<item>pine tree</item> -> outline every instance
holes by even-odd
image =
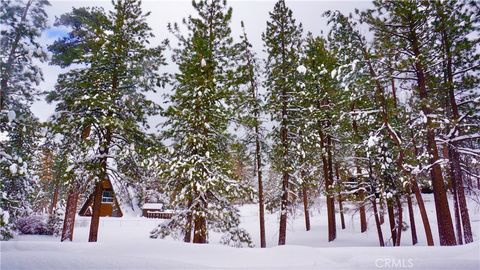
[[[243,30],[240,43],[237,44],[239,66],[236,74],[239,74],[240,85],[244,88],[239,96],[241,100],[238,103],[240,107],[238,108],[239,114],[239,122],[246,128],[246,134],[245,143],[253,148],[253,153],[255,164],[255,172],[257,179],[259,211],[260,239],[260,245],[263,249],[266,245],[264,207],[263,174],[263,155],[265,146],[261,115],[264,108],[259,91],[259,69],[258,60],[252,49],[252,45],[249,41],[242,20],[241,25]]]
[[[277,123],[272,132],[272,136],[274,139],[274,164],[281,173],[281,182],[282,190],[280,208],[280,212],[279,245],[284,245],[286,241],[287,214],[290,203],[289,195],[292,191],[292,178],[291,176],[294,171],[294,161],[292,148],[295,137],[293,124],[294,120],[292,115],[293,107],[293,95],[298,89],[297,83],[298,77],[296,69],[300,64],[300,55],[302,40],[302,28],[301,24],[297,24],[290,9],[285,5],[285,1],[281,0],[275,4],[273,11],[269,13],[270,19],[267,23],[267,28],[265,32],[262,36],[266,49],[268,55],[265,64],[265,70],[266,76],[265,87],[268,92],[268,96],[267,107],[271,114],[271,119]]]
[[[387,64],[385,69],[379,61],[374,60],[382,56],[383,49],[370,48],[363,37],[354,29],[355,23],[343,16],[337,17],[342,21],[347,30],[351,32],[352,36],[358,55],[357,59],[364,68],[365,74],[357,73],[361,76],[368,76],[371,78],[362,81],[363,85],[364,94],[374,101],[378,109],[367,113],[372,118],[366,126],[369,133],[369,138],[363,142],[368,161],[368,176],[371,187],[370,193],[375,193],[378,188],[387,193],[380,196],[380,202],[382,205],[382,198],[386,200],[389,217],[392,243],[394,245],[400,245],[403,220],[401,200],[400,199],[403,194],[401,181],[402,177],[404,154],[402,148],[400,136],[394,127],[391,115],[392,108],[391,107],[392,100],[386,94],[387,83],[391,81],[387,76],[381,76],[378,74],[389,74],[390,66]],[[376,199],[372,197],[372,204],[375,211],[376,208]],[[390,56],[387,51],[385,62],[390,64],[388,56]],[[392,83],[392,92],[395,97],[395,89]],[[397,213],[394,212],[394,204],[397,204]],[[393,99],[393,104],[396,104],[395,99]],[[381,46],[386,46],[383,42]],[[367,104],[358,104],[364,106]]]
[[[31,166],[33,160],[32,155],[36,150],[39,133],[39,121],[34,117],[29,108],[38,93],[38,86],[43,79],[43,75],[39,67],[35,65],[35,60],[42,62],[46,60],[46,55],[38,41],[42,31],[46,28],[47,17],[44,8],[50,4],[45,0],[30,0],[26,2],[1,1],[0,8],[1,35],[0,42],[1,73],[0,94],[0,134],[4,137],[0,142],[0,177],[2,181],[0,185],[0,210],[3,214],[0,227],[2,231],[1,239],[7,239],[12,236],[8,222],[14,222],[19,215],[27,214],[31,212],[32,193],[36,183]]]
[[[177,24],[169,25],[169,29],[175,34],[179,42],[179,48],[174,50],[173,61],[179,66],[179,72],[174,75],[173,92],[169,97],[169,106],[164,115],[167,119],[164,136],[172,141],[171,151],[163,173],[171,192],[172,204],[176,210],[173,218],[153,231],[151,237],[162,237],[169,234],[181,233],[185,235],[184,240],[190,240],[193,227],[193,243],[208,243],[208,230],[221,232],[225,234],[222,239],[222,243],[235,246],[251,245],[251,239],[246,231],[239,228],[240,218],[238,210],[233,204],[234,199],[250,197],[250,191],[236,179],[229,152],[232,139],[227,129],[234,114],[236,91],[238,83],[235,77],[235,47],[231,35],[230,24],[232,9],[227,7],[226,1],[193,1],[193,6],[197,13],[196,17],[191,16],[183,21],[189,34],[182,35]]]
[[[296,95],[299,102],[298,106],[301,114],[299,128],[300,139],[297,143],[297,148],[302,150],[297,154],[300,155],[300,166],[308,168],[312,172],[312,168],[321,166],[324,180],[324,192],[326,196],[327,204],[328,228],[328,237],[329,241],[333,241],[336,237],[336,228],[334,198],[334,149],[333,140],[337,139],[336,125],[341,107],[338,106],[340,100],[344,97],[342,92],[338,90],[339,84],[335,77],[330,75],[337,66],[337,61],[326,47],[326,42],[323,38],[310,35],[306,39],[305,53],[303,64],[297,68],[297,72],[304,73],[303,81],[301,85],[303,90]],[[315,153],[320,153],[320,155],[315,155]]]
[[[441,167],[438,162],[440,158],[437,143],[435,139],[436,124],[433,117],[435,113],[436,105],[433,92],[429,91],[433,86],[429,83],[433,80],[432,75],[434,66],[435,57],[428,48],[433,47],[436,36],[434,32],[428,28],[430,19],[432,15],[432,4],[425,2],[412,2],[374,1],[376,9],[367,12],[366,21],[375,31],[377,35],[390,36],[395,47],[404,49],[401,54],[403,72],[412,74],[416,83],[414,87],[420,99],[419,103],[422,114],[426,119],[425,128],[426,149],[429,157],[429,164],[434,194],[440,242],[441,245],[455,245],[456,241],[444,183]],[[387,19],[382,19],[385,15]]]
[[[3,114],[6,109],[15,110],[20,104],[27,105],[32,102],[37,92],[32,84],[38,85],[43,79],[43,75],[39,67],[34,64],[33,60],[37,59],[41,61],[45,61],[47,56],[38,41],[42,31],[46,28],[47,16],[44,7],[50,5],[47,0],[32,0],[17,2],[13,2],[9,0],[1,3],[0,17],[2,22],[1,39],[0,43],[2,48],[1,53],[1,67],[2,71],[1,80],[0,103],[0,110]]]
[[[329,16],[329,23],[332,27],[328,37],[330,51],[336,56],[337,62],[334,69],[328,70],[330,76],[340,80],[340,91],[349,97],[342,99],[345,103],[343,111],[347,112],[338,122],[344,142],[347,146],[348,151],[346,154],[347,160],[350,159],[354,166],[354,171],[352,175],[356,180],[358,184],[358,195],[355,199],[359,201],[360,228],[362,233],[367,230],[366,209],[367,198],[366,189],[369,177],[366,173],[368,167],[368,163],[362,162],[366,159],[365,142],[371,134],[368,133],[373,129],[373,123],[376,118],[372,111],[372,107],[374,107],[370,82],[365,78],[368,78],[363,58],[362,46],[359,42],[361,37],[355,29],[355,26],[351,19],[338,12],[328,12],[324,15]]]
[[[478,76],[468,74],[473,70],[478,70],[478,66],[480,62],[480,55],[475,48],[475,42],[467,37],[475,32],[474,15],[473,11],[466,8],[466,2],[453,0],[440,3],[434,3],[434,14],[435,30],[439,35],[440,45],[438,49],[443,61],[442,73],[444,86],[447,90],[444,94],[446,100],[447,114],[446,116],[451,124],[448,131],[445,139],[448,146],[448,156],[450,168],[450,174],[455,205],[455,214],[458,231],[457,238],[458,244],[462,244],[464,237],[465,243],[469,243],[473,241],[472,231],[470,221],[465,195],[465,176],[462,167],[459,147],[467,141],[475,137],[475,131],[471,134],[468,122],[470,122],[475,111],[469,109],[461,115],[461,108],[459,108],[458,103],[475,99],[475,95],[464,98],[457,101],[458,97],[463,98],[458,89],[467,90],[473,88],[475,83],[471,80],[479,80]],[[463,235],[460,231],[463,223]],[[461,222],[459,217],[461,214]]]
[[[142,13],[140,0],[113,1],[113,10],[108,15],[101,9],[74,8],[71,13],[64,14],[57,20],[57,25],[64,25],[72,29],[68,36],[58,40],[48,48],[53,52],[53,63],[65,67],[75,64],[82,64],[86,67],[76,68],[60,76],[55,90],[49,94],[49,101],[58,102],[55,120],[59,132],[67,137],[84,138],[79,142],[83,159],[76,162],[90,173],[95,184],[93,209],[89,240],[94,243],[97,239],[102,189],[102,181],[108,177],[114,177],[112,165],[119,159],[123,149],[139,147],[145,139],[144,130],[149,129],[145,118],[156,113],[158,107],[145,97],[145,93],[155,91],[155,87],[163,85],[164,79],[158,72],[159,66],[166,64],[162,54],[163,46],[148,47],[149,40],[153,35],[146,21],[147,13]]]

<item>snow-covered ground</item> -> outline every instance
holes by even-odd
[[[369,217],[369,230],[365,233],[360,233],[358,215],[351,211],[346,214],[346,230],[341,230],[339,217],[337,213],[337,239],[332,242],[327,242],[327,229],[325,204],[321,200],[311,212],[312,231],[306,232],[304,228],[304,218],[300,208],[294,219],[290,219],[286,246],[277,247],[278,223],[276,214],[267,215],[266,220],[268,249],[250,248],[237,249],[216,244],[221,236],[214,234],[210,235],[210,244],[204,245],[188,244],[171,239],[149,239],[149,232],[161,221],[137,217],[119,218],[101,218],[98,243],[87,243],[89,218],[78,218],[73,243],[60,243],[58,237],[18,235],[13,241],[1,242],[1,269],[232,269],[480,269],[480,222],[479,207],[470,202],[470,211],[474,232],[475,242],[468,245],[452,247],[427,247],[422,224],[416,207],[416,224],[419,242],[416,246],[411,246],[411,234],[410,229],[402,233],[402,247],[379,247],[373,217]],[[243,227],[249,231],[256,245],[259,243],[258,213],[256,205],[243,205],[241,209]],[[438,240],[432,195],[424,195],[427,205],[436,245]],[[383,225],[384,237],[388,241],[387,222]],[[404,217],[408,218],[405,206]]]

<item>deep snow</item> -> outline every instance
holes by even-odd
[[[304,228],[304,219],[301,208],[297,210],[296,217],[290,220],[287,235],[287,246],[277,247],[278,227],[277,214],[266,215],[267,241],[269,248],[239,249],[218,245],[219,235],[213,233],[209,236],[211,244],[205,245],[186,244],[172,239],[149,239],[149,232],[160,220],[146,219],[138,217],[120,218],[101,218],[98,243],[87,243],[89,219],[80,217],[77,221],[73,243],[60,243],[58,237],[18,235],[13,241],[1,242],[1,269],[214,269],[409,269],[480,269],[479,209],[471,200],[469,205],[475,240],[472,244],[454,247],[426,247],[423,227],[416,207],[416,226],[420,243],[412,248],[410,229],[402,233],[402,247],[379,247],[373,217],[369,217],[369,228],[366,233],[360,234],[358,216],[353,210],[345,214],[347,229],[341,231],[339,215],[337,213],[337,239],[329,243],[327,239],[326,213],[323,199],[314,208],[311,213],[312,231],[306,232]],[[242,226],[250,232],[255,244],[259,243],[257,205],[245,205],[241,207]],[[424,195],[435,241],[438,245],[433,199],[430,195]],[[387,222],[383,226],[384,237],[388,241]],[[403,217],[408,218],[406,206]]]

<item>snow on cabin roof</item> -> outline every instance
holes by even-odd
[[[145,203],[142,207],[142,209],[163,209],[163,204],[161,203]]]
[[[122,187],[121,183],[114,177],[108,177],[108,180],[110,180],[111,185],[120,208],[125,218],[126,217],[135,217],[141,215],[141,210],[138,206],[138,204],[133,187]],[[116,169],[116,164],[109,164],[109,166]]]

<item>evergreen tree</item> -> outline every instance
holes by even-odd
[[[471,125],[475,126],[475,115],[480,110],[473,108],[469,103],[479,97],[478,93],[464,94],[478,85],[479,75],[474,72],[479,70],[480,54],[474,45],[479,43],[468,38],[475,33],[475,13],[467,8],[465,2],[453,0],[442,2],[435,2],[433,7],[435,31],[439,37],[441,46],[436,46],[442,60],[442,68],[439,76],[443,76],[443,83],[440,87],[447,90],[442,92],[446,105],[446,120],[449,124],[444,137],[445,142],[448,146],[448,154],[452,191],[454,196],[457,237],[458,244],[462,244],[464,239],[466,244],[473,241],[472,231],[465,194],[465,174],[462,169],[461,148],[465,149],[466,154],[470,155],[467,141],[474,141],[479,129],[470,129]],[[458,106],[463,103],[467,106]]]
[[[265,72],[266,77],[265,86],[268,92],[267,108],[271,114],[271,118],[276,124],[272,132],[272,136],[274,139],[274,159],[273,164],[281,173],[281,182],[282,190],[280,208],[280,212],[279,245],[284,245],[286,241],[287,211],[290,203],[289,195],[292,191],[293,180],[291,176],[294,171],[295,159],[293,153],[293,141],[296,139],[293,114],[294,109],[293,99],[295,92],[299,90],[297,85],[298,75],[295,70],[300,64],[300,55],[302,40],[302,28],[301,24],[297,24],[290,9],[285,5],[285,1],[281,0],[275,4],[273,11],[269,13],[270,19],[267,23],[267,28],[262,37],[265,44],[267,55],[267,59],[265,63]]]
[[[329,16],[329,24],[333,26],[328,36],[329,46],[332,54],[336,56],[336,65],[325,71],[330,73],[328,75],[340,81],[339,90],[346,96],[337,98],[344,103],[344,107],[340,110],[344,112],[338,119],[339,130],[341,135],[340,140],[346,149],[343,152],[348,166],[353,165],[353,170],[350,174],[357,182],[358,196],[354,199],[359,202],[360,227],[362,233],[367,230],[366,208],[367,198],[366,190],[368,176],[366,168],[369,166],[365,162],[366,155],[364,147],[364,141],[369,138],[369,133],[372,129],[373,123],[376,117],[372,113],[373,103],[372,105],[371,85],[368,81],[364,62],[362,61],[362,44],[359,44],[359,33],[355,31],[353,21],[337,11],[332,13],[328,12],[325,14]]]
[[[42,31],[46,28],[47,17],[44,8],[50,4],[46,0],[30,1],[2,1],[0,5],[0,21],[1,25],[0,40],[0,63],[1,73],[0,96],[0,176],[2,180],[0,184],[0,210],[2,214],[0,221],[0,227],[2,231],[1,239],[9,239],[12,235],[9,231],[8,219],[13,223],[19,215],[31,213],[31,197],[36,181],[31,167],[32,155],[36,150],[39,133],[39,121],[34,117],[29,108],[38,93],[38,86],[43,79],[43,75],[39,67],[35,65],[35,60],[42,62],[46,60],[46,55],[38,41]]]
[[[335,76],[331,75],[337,67],[337,61],[326,47],[326,41],[322,38],[309,35],[306,42],[305,54],[303,64],[297,70],[304,73],[302,89],[297,95],[300,102],[297,102],[300,109],[301,117],[301,121],[298,125],[300,138],[297,144],[297,149],[302,149],[298,154],[301,158],[301,162],[300,166],[309,167],[321,167],[324,181],[324,192],[326,196],[327,204],[328,228],[328,237],[329,241],[333,241],[336,237],[336,229],[334,199],[334,181],[333,160],[334,156],[333,141],[338,133],[336,131],[336,122],[342,108],[338,106],[341,102],[344,93],[339,88],[339,84]],[[321,153],[317,156],[315,153]],[[306,180],[302,179],[302,183]]]
[[[71,12],[61,16],[55,24],[70,27],[71,31],[68,36],[58,40],[48,48],[53,52],[52,63],[66,67],[76,64],[82,65],[60,76],[55,90],[49,93],[48,99],[57,103],[54,121],[58,132],[69,138],[76,138],[80,154],[74,162],[94,176],[95,190],[93,210],[89,241],[96,241],[97,237],[102,191],[102,181],[109,177],[114,177],[115,165],[116,161],[121,158],[122,150],[128,147],[134,151],[137,147],[141,148],[145,139],[145,131],[148,127],[146,117],[155,113],[159,107],[145,97],[145,93],[155,91],[156,87],[163,85],[164,79],[158,72],[159,66],[166,64],[162,54],[163,46],[148,47],[149,39],[154,37],[145,19],[150,14],[142,12],[139,0],[113,1],[113,10],[108,15],[100,8],[74,8]]]
[[[259,207],[260,237],[260,245],[262,248],[266,247],[264,208],[263,173],[264,160],[263,155],[266,146],[264,140],[264,131],[262,127],[262,115],[264,107],[259,91],[259,69],[258,60],[252,48],[252,45],[248,38],[242,20],[241,24],[242,28],[241,42],[237,46],[238,53],[239,69],[236,73],[239,77],[239,82],[242,87],[239,97],[240,97],[238,112],[239,110],[239,122],[245,127],[246,137],[244,141],[247,145],[254,149],[252,154],[255,162],[255,168],[254,172],[258,182],[257,189]]]
[[[231,35],[230,24],[232,9],[227,7],[226,1],[193,1],[193,6],[197,13],[196,17],[191,16],[183,21],[189,34],[182,35],[177,24],[169,25],[169,29],[177,36],[180,47],[174,50],[173,61],[179,66],[179,72],[174,75],[173,93],[169,97],[169,106],[165,113],[167,120],[165,124],[166,130],[164,136],[172,141],[171,152],[164,171],[164,176],[171,191],[172,204],[175,208],[175,213],[172,219],[152,232],[152,238],[180,232],[185,234],[184,240],[190,241],[192,228],[193,228],[193,243],[208,243],[208,229],[225,233],[222,242],[234,246],[251,245],[251,239],[246,231],[239,228],[240,218],[238,210],[233,204],[233,200],[250,196],[248,189],[240,184],[233,171],[233,164],[229,158],[229,146],[232,139],[227,129],[234,113],[237,80],[234,75],[235,71],[235,47]]]
[[[426,2],[406,2],[384,1],[374,1],[376,8],[365,13],[365,20],[375,31],[377,36],[389,37],[390,42],[397,48],[403,48],[399,54],[400,67],[404,74],[412,75],[404,79],[409,80],[413,77],[415,82],[412,86],[418,94],[419,99],[418,106],[425,120],[424,124],[426,147],[426,151],[428,155],[428,167],[430,168],[431,178],[434,194],[440,242],[441,245],[455,245],[456,243],[451,215],[449,210],[446,191],[441,167],[439,163],[440,157],[437,143],[435,139],[438,122],[434,121],[439,107],[439,100],[435,98],[435,79],[434,74],[436,55],[429,48],[434,47],[437,36],[429,27],[433,13],[432,3]]]
[[[39,67],[34,64],[34,58],[44,62],[47,56],[38,41],[42,31],[46,28],[47,16],[44,7],[50,5],[47,0],[32,0],[16,2],[8,0],[2,2],[0,6],[0,18],[2,26],[0,43],[2,48],[1,53],[1,65],[2,73],[1,77],[0,108],[3,117],[4,110],[18,110],[21,105],[28,106],[33,101],[37,91],[34,86],[38,86],[43,79],[43,75]]]

